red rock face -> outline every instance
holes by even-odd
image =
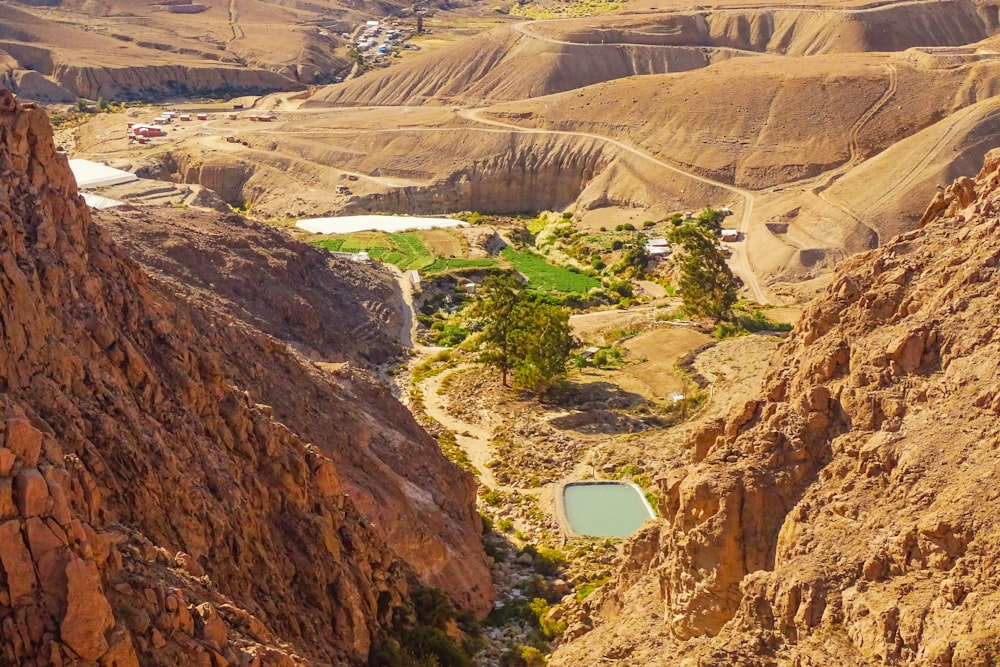
[[[0,91],[0,453],[0,664],[77,664],[94,661],[109,665],[361,663],[407,594],[404,541],[387,546],[393,523],[374,527],[344,490],[358,483],[344,475],[352,425],[367,424],[367,441],[398,438],[416,441],[410,453],[433,452],[432,467],[441,467],[439,453],[392,408],[380,421],[349,404],[354,396],[390,401],[363,374],[354,382],[320,375],[310,385],[309,410],[342,414],[344,442],[308,444],[295,430],[274,420],[273,409],[249,398],[270,386],[243,384],[274,359],[287,359],[280,372],[292,374],[294,355],[272,338],[214,320],[153,283],[91,221],[63,157],[55,152],[48,123],[42,111],[21,109],[7,91]],[[455,500],[471,500],[471,482],[455,473],[456,489],[428,489],[453,522],[447,535],[429,523],[415,533],[433,553],[440,543],[478,545],[478,524],[471,504],[453,507]],[[455,598],[476,610],[489,605],[490,593],[484,555],[473,553],[465,580],[451,590]],[[438,558],[413,564],[418,573],[445,579],[455,560]],[[229,371],[259,351],[258,369],[236,379]],[[242,357],[216,347],[220,342],[243,349]]]
[[[582,611],[610,621],[559,650],[553,664],[586,663],[597,655],[631,655],[636,664],[693,664],[732,665],[993,665],[999,661],[1000,494],[996,489],[1000,443],[1000,218],[1000,152],[992,152],[977,180],[959,179],[925,217],[925,228],[890,239],[883,248],[844,261],[827,292],[811,304],[784,346],[780,367],[767,378],[765,395],[732,413],[725,425],[696,440],[687,462],[661,480],[661,523],[633,540],[615,585]],[[653,643],[642,611],[624,606],[652,579],[665,612]],[[629,634],[630,621],[647,635]]]

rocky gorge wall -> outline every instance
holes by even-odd
[[[580,607],[571,641],[557,652],[552,665],[591,664],[604,655],[627,656],[620,664],[747,665],[994,665],[1000,663],[996,617],[1000,609],[1000,494],[994,489],[1000,449],[1000,340],[995,319],[1000,293],[1000,152],[994,151],[976,179],[960,179],[929,208],[922,228],[890,239],[880,249],[843,261],[826,293],[811,304],[784,345],[782,363],[765,381],[765,394],[703,430],[673,469],[660,473],[660,520],[627,544],[615,583]],[[645,586],[663,605],[659,623],[638,623],[647,612],[629,606],[635,592]]]
[[[414,570],[446,577],[448,559],[410,566],[399,557],[407,543],[388,519],[379,526],[353,500],[364,480],[347,478],[338,463],[337,443],[306,439],[274,418],[275,411],[229,371],[238,362],[248,374],[265,371],[266,354],[252,367],[248,355],[259,352],[291,360],[296,356],[279,340],[201,313],[155,284],[91,221],[63,157],[56,153],[49,124],[40,110],[21,108],[7,90],[0,92],[0,382],[0,534],[0,660],[3,664],[220,665],[362,664],[405,601]],[[408,466],[451,469],[399,409],[368,415],[358,405],[387,398],[361,370],[336,376],[314,369],[307,409],[335,413],[346,436],[351,423],[367,425],[366,457],[373,463],[376,441],[409,454]],[[423,492],[447,520],[453,539],[427,528],[425,548],[448,555],[457,547],[478,544],[478,518],[468,505],[471,483],[457,470],[444,479],[455,487],[425,487]],[[490,603],[485,556],[471,551],[461,566],[467,577],[451,591],[457,600],[476,611]],[[235,359],[220,343],[243,350]],[[391,470],[400,463],[388,460],[380,469]],[[396,536],[395,546],[386,545],[385,534]]]

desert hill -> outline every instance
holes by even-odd
[[[0,81],[27,100],[74,102],[77,98],[141,101],[195,97],[226,97],[305,89],[307,85],[329,81],[351,69],[345,50],[350,34],[368,18],[380,18],[411,6],[406,3],[383,2],[364,7],[332,0],[276,3],[257,1],[187,3],[189,7],[204,8],[200,13],[174,13],[176,0],[161,3],[138,0],[71,0],[48,3],[5,3],[0,9]]]
[[[787,71],[789,58],[772,54],[732,59],[695,71],[619,79],[560,94],[494,105],[478,110],[424,106],[283,110],[277,122],[266,127],[238,126],[250,146],[235,149],[199,134],[172,144],[157,170],[171,178],[212,188],[233,204],[252,203],[258,214],[277,218],[370,211],[417,213],[474,210],[498,213],[574,207],[584,211],[610,206],[683,209],[708,203],[740,205],[752,196],[754,212],[747,239],[756,272],[778,288],[822,275],[847,255],[868,249],[915,224],[934,188],[964,165],[980,161],[990,146],[992,97],[1000,71],[993,60],[911,49],[902,53],[815,56],[793,59],[802,65]],[[86,130],[79,143],[96,142],[109,125],[99,123]],[[329,193],[352,177],[350,196],[332,197]],[[902,142],[917,159],[904,161],[892,146]],[[109,151],[105,141],[101,154],[129,159],[134,150]],[[943,134],[955,138],[953,144],[937,144]]]
[[[305,246],[275,243],[273,233],[233,219],[192,217],[184,234],[160,232],[156,215],[110,219],[106,226],[126,240],[125,225],[142,226],[147,253],[163,253],[152,279],[91,221],[42,111],[20,107],[6,90],[0,98],[0,211],[4,343],[0,348],[4,447],[0,449],[0,563],[4,574],[0,588],[0,655],[4,664],[243,664],[361,664],[407,603],[410,583],[439,584],[467,609],[481,611],[490,604],[491,584],[481,546],[471,478],[444,460],[436,444],[362,367],[351,363],[324,370],[294,351],[324,356],[342,345],[343,336],[318,333],[331,309],[322,290],[332,287],[349,332],[370,342],[369,358],[390,352],[398,324],[393,313],[363,307],[393,291],[386,275],[363,271],[342,282],[335,277],[344,269]],[[231,276],[217,297],[205,297],[204,281],[220,280],[210,267],[264,269],[263,277],[298,276],[307,283],[300,292],[262,290],[245,276]],[[233,240],[224,252],[209,239]],[[364,349],[332,356],[354,360]],[[252,288],[260,292],[252,302],[242,297]],[[464,554],[460,568],[451,553]]]
[[[969,45],[993,35],[998,26],[996,7],[963,0],[928,3],[895,3],[868,9],[832,10],[818,7],[806,9],[721,9],[713,11],[614,15],[595,18],[520,23],[494,29],[488,33],[352,81],[327,88],[307,102],[305,106],[483,103],[519,100],[568,91],[617,78],[695,70],[729,58],[766,53],[795,57],[813,55],[903,51],[913,47],[944,47]],[[765,71],[769,64],[751,63]]]
[[[997,215],[1000,154],[993,151],[976,179],[961,178],[937,199],[924,228],[895,237],[879,249],[842,262],[829,288],[810,305],[782,350],[783,360],[765,380],[763,394],[708,428],[660,474],[662,520],[629,541],[614,584],[579,610],[576,637],[557,652],[551,664],[692,665],[996,665],[1000,528],[995,485],[1000,415],[1000,342],[995,325],[1000,240]]]
[[[749,259],[745,268],[767,283],[774,300],[794,300],[815,290],[839,261],[913,227],[936,186],[982,160],[994,134],[990,99],[998,89],[997,6],[959,0],[937,3],[892,3],[871,7],[725,7],[697,11],[668,4],[657,10],[638,4],[613,15],[564,20],[514,22],[447,46],[408,55],[395,65],[304,95],[272,95],[257,102],[279,114],[275,123],[259,124],[221,118],[170,130],[170,139],[152,148],[126,145],[120,117],[100,118],[80,128],[73,143],[80,152],[158,178],[207,186],[233,206],[250,206],[257,217],[281,220],[346,212],[439,213],[466,210],[500,213],[553,209],[589,212],[605,209],[684,210],[712,204],[736,207]],[[129,110],[128,118],[140,120],[149,112]],[[242,143],[223,142],[226,133],[235,134]]]

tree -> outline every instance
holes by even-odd
[[[669,242],[682,247],[684,251],[675,255],[674,261],[680,272],[679,285],[685,309],[693,316],[709,316],[717,321],[731,318],[731,310],[737,299],[737,291],[741,284],[740,280],[734,276],[717,244],[717,238],[711,230],[700,224],[687,224],[671,230],[667,236]]]
[[[473,307],[472,316],[482,318],[485,322],[479,338],[482,349],[479,358],[480,362],[500,370],[504,387],[508,385],[508,372],[513,368],[517,361],[518,328],[516,322],[518,311],[525,299],[524,289],[519,280],[511,274],[489,276],[483,281],[482,288],[483,298]]]
[[[534,300],[512,273],[487,277],[483,282],[481,299],[472,309],[471,316],[482,319],[483,325],[478,340],[480,347],[479,361],[500,370],[503,385],[508,387],[508,375],[513,371],[515,386],[537,392],[545,392],[564,376],[571,351],[575,345],[569,326],[568,309]]]
[[[514,374],[515,384],[542,394],[564,376],[568,359],[575,344],[569,325],[569,313],[567,309],[549,304],[528,302],[522,310],[520,322],[523,328],[519,329],[519,348],[523,354],[515,364]]]
[[[695,221],[698,225],[703,227],[714,233],[720,233],[722,226],[722,222],[725,217],[725,213],[721,209],[706,208],[697,215]]]
[[[347,50],[347,55],[349,59],[356,64],[359,70],[364,70],[366,65],[364,55],[360,50],[357,45],[351,44]]]

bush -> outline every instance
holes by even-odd
[[[555,575],[566,562],[565,556],[561,550],[548,548],[544,547],[535,551],[534,558],[534,569],[540,574],[548,576]]]
[[[488,556],[492,558],[497,563],[502,563],[506,561],[506,555],[504,551],[490,541],[485,541],[484,546],[484,550]]]
[[[432,330],[438,330],[438,332],[434,337],[435,345],[445,347],[453,347],[464,341],[469,335],[469,331],[464,328],[452,325],[444,325],[437,327],[438,321],[431,326]]]
[[[425,664],[443,667],[468,667],[471,663],[471,658],[461,647],[455,644],[445,631],[438,628],[425,625],[418,625],[404,634],[403,643],[409,653],[416,657],[429,660]],[[433,662],[428,659],[434,658]]]
[[[553,639],[561,635],[566,629],[566,620],[552,621],[545,619],[551,608],[547,601],[541,598],[534,598],[529,605],[529,607],[536,617],[543,636],[547,639]]]
[[[373,645],[369,653],[368,666],[373,667],[466,667],[472,664],[470,654],[481,646],[479,626],[467,614],[459,612],[447,596],[438,588],[417,588],[411,593],[412,614],[396,614],[396,623],[391,636]],[[461,647],[451,638],[446,630],[456,624],[468,637]]]
[[[482,499],[488,504],[495,507],[501,505],[503,501],[503,496],[497,491],[493,490],[489,490],[481,495]]]

